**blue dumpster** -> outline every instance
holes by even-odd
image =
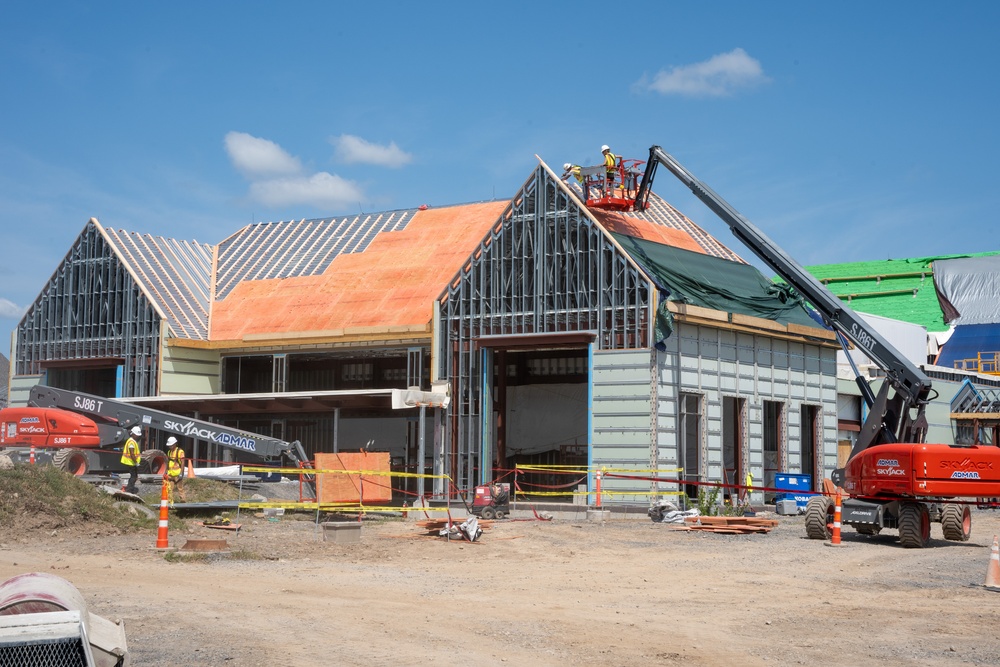
[[[775,488],[785,492],[776,494],[775,500],[794,499],[798,508],[804,508],[813,494],[809,493],[812,489],[812,476],[808,474],[776,473],[775,478]]]

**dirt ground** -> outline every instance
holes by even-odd
[[[124,619],[133,664],[140,667],[188,665],[284,666],[289,665],[546,665],[994,665],[1000,663],[1000,594],[983,589],[993,536],[1000,533],[1000,513],[976,510],[970,543],[945,542],[936,523],[931,548],[916,551],[897,546],[894,532],[867,539],[846,528],[841,548],[805,539],[802,517],[777,517],[781,524],[767,535],[732,536],[682,531],[646,520],[624,519],[606,522],[511,520],[494,522],[477,543],[447,542],[402,519],[365,522],[360,545],[325,543],[309,515],[287,515],[277,521],[245,516],[239,536],[195,526],[170,532],[171,546],[180,546],[189,538],[228,539],[231,554],[171,560],[155,549],[155,529],[135,535],[94,535],[78,528],[0,535],[0,580],[29,571],[51,572],[73,582],[98,616]]]

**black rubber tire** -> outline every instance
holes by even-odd
[[[860,534],[868,536],[874,536],[879,534],[881,530],[881,526],[873,524],[859,524],[854,526],[856,531]]]
[[[89,462],[86,453],[81,450],[73,448],[62,448],[55,453],[52,459],[52,464],[58,468],[75,476],[81,476],[86,475],[89,470]]]
[[[499,508],[495,510],[495,516],[497,520],[504,519],[506,516],[506,512],[503,510]]]
[[[930,518],[928,508],[923,503],[905,502],[900,504],[898,524],[899,540],[901,545],[906,548],[924,548],[928,545],[930,538]]]
[[[808,538],[812,539],[827,540],[831,538],[831,532],[827,525],[832,521],[831,512],[833,505],[832,499],[827,496],[821,495],[811,497],[807,504],[805,512],[805,527]]]
[[[140,471],[144,473],[161,475],[165,474],[167,465],[167,456],[162,450],[156,449],[149,449],[141,452]]]
[[[951,541],[965,542],[969,540],[971,535],[971,526],[972,522],[971,511],[968,505],[947,504],[943,506],[941,517],[941,522],[943,534],[945,539]]]
[[[487,520],[491,520],[496,517],[496,513],[495,509],[491,506],[484,506],[480,512],[480,518]]]

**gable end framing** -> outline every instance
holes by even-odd
[[[95,224],[90,221],[20,322],[16,334],[16,375],[40,374],[48,362],[60,362],[64,365],[99,360],[123,364],[121,396],[142,397],[156,395],[162,318]]]
[[[481,399],[484,378],[479,341],[486,337],[591,332],[596,349],[609,350],[648,348],[651,344],[653,313],[657,300],[652,283],[608,233],[543,163],[539,165],[439,299],[438,376],[451,382],[452,407],[446,428],[444,470],[460,487],[472,485],[482,438]]]

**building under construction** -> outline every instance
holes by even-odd
[[[309,454],[369,448],[389,452],[395,469],[448,475],[460,490],[503,476],[517,464],[604,466],[649,471],[647,478],[606,480],[607,502],[646,504],[656,493],[697,493],[696,481],[742,481],[748,472],[767,486],[777,471],[810,473],[818,483],[837,464],[836,340],[811,319],[800,302],[786,299],[755,269],[654,193],[641,214],[587,205],[586,197],[540,162],[510,200],[307,220],[251,224],[214,245],[110,229],[91,219],[17,327],[12,348],[11,404],[24,404],[29,387],[37,383],[113,396],[302,443]],[[184,447],[202,461],[223,461],[227,454],[197,441]],[[442,495],[449,490],[440,479],[418,490],[412,480],[405,491]],[[659,470],[690,485],[650,480]]]

